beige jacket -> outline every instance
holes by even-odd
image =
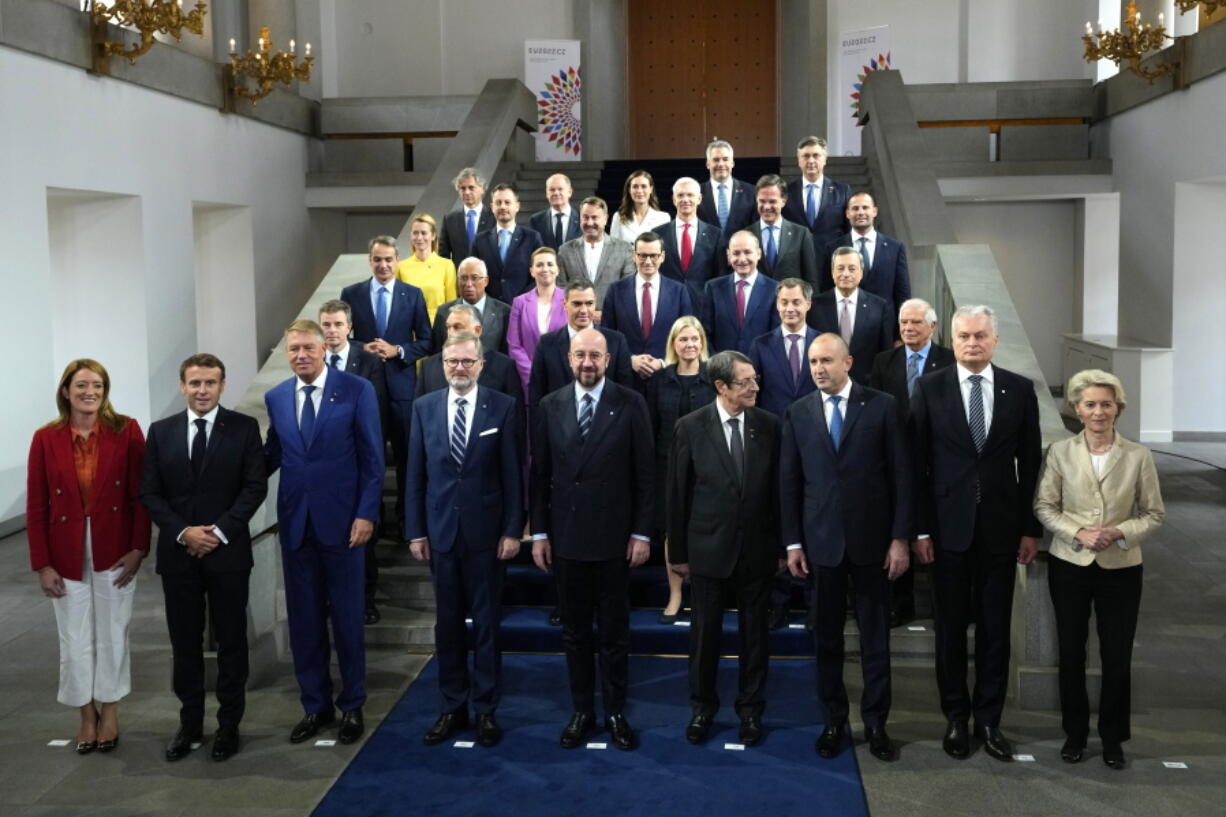
[[[1050,555],[1084,567],[1095,561],[1103,568],[1112,569],[1138,565],[1142,561],[1140,545],[1144,539],[1161,525],[1165,515],[1155,467],[1149,450],[1116,434],[1115,444],[1104,464],[1101,478],[1095,476],[1084,431],[1076,436],[1050,445],[1034,502],[1036,516],[1053,534]],[[1097,526],[1118,528],[1125,536],[1126,550],[1115,544],[1098,553],[1087,549],[1077,549],[1074,536],[1080,528]]]

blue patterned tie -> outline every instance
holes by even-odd
[[[304,447],[309,448],[312,438],[316,415],[312,394],[317,387],[313,385],[307,385],[302,387],[304,402],[300,417],[300,432]]]
[[[450,437],[450,455],[458,470],[462,468],[465,454],[467,421],[466,416],[466,409],[467,399],[458,397],[455,402],[456,410]]]
[[[729,214],[728,209],[728,202],[726,184],[720,184],[718,190],[717,213],[721,229],[725,229]]]
[[[907,389],[909,399],[913,397],[915,382],[919,374],[919,365],[920,355],[914,352],[910,355],[906,369]]]
[[[769,269],[773,271],[776,262],[777,254],[777,245],[774,237],[775,227],[771,226],[766,228],[767,232],[767,237],[765,249],[766,257]]]
[[[500,260],[505,264],[510,235],[510,231],[505,229],[499,230],[499,252]]]
[[[814,225],[817,213],[817,202],[815,192],[816,184],[807,184],[806,209],[806,218],[810,227]]]
[[[971,387],[968,400],[968,420],[972,439],[977,450],[982,453],[986,440],[986,427],[982,388],[983,376],[976,374],[968,377]]]
[[[829,430],[834,450],[837,452],[840,446],[843,423],[843,418],[840,412],[839,407],[842,397],[838,395],[830,396],[829,400],[832,405],[832,412],[829,425]]]
[[[477,214],[475,210],[468,210],[466,218],[466,229],[467,239],[470,251],[475,238],[477,223]]]
[[[859,251],[862,261],[862,274],[867,275],[869,270],[870,264],[869,256],[867,248],[867,240],[864,236],[859,239]]]
[[[386,287],[381,286],[378,288],[376,310],[376,333],[381,339],[386,333],[388,321],[387,294]]]
[[[578,421],[581,437],[586,438],[590,430],[594,414],[594,400],[590,394],[585,394],[581,401],[581,408]]]

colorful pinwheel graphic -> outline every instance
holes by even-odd
[[[869,64],[862,67],[862,73],[857,73],[857,80],[853,86],[853,91],[850,95],[851,102],[850,106],[853,118],[857,118],[860,110],[861,100],[861,91],[866,77],[870,72],[877,71],[890,70],[890,63],[891,57],[890,52],[870,60]]]
[[[572,153],[576,156],[580,156],[582,133],[581,121],[576,114],[576,108],[581,100],[581,71],[573,66],[550,77],[543,90],[538,94],[539,132],[548,136],[548,141],[555,144],[565,153]]]

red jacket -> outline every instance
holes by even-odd
[[[73,458],[71,430],[67,424],[42,428],[34,434],[29,454],[27,480],[27,526],[32,570],[37,571],[49,564],[65,579],[82,581],[85,516],[91,517],[94,571],[106,571],[123,555],[133,549],[149,551],[151,528],[149,516],[138,500],[145,443],[140,427],[133,419],[119,432],[114,432],[99,423],[94,431],[99,434],[98,460],[93,485],[92,507],[83,510]]]

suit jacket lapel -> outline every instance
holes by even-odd
[[[65,480],[66,489],[74,500],[74,506],[81,506],[81,499],[78,482],[75,478],[75,467],[73,453],[73,437],[71,427],[66,424],[52,436],[52,448],[54,456],[62,470],[74,477]],[[99,433],[100,426],[96,426],[94,433]]]
[[[728,477],[739,486],[743,484],[743,478],[738,478],[718,411],[713,403],[702,409],[707,414],[708,434],[709,442],[716,451],[716,457],[721,463]]]
[[[991,422],[985,441],[985,449],[993,442],[998,435],[998,429],[1002,427],[1001,420],[1011,413],[1014,402],[1015,395],[1000,383],[999,371],[994,368],[993,399],[993,404]]]
[[[582,446],[580,454],[580,466],[583,466],[591,455],[603,440],[605,429],[622,408],[621,402],[610,387],[607,377],[599,400],[594,407],[592,422],[587,435],[582,441]],[[571,417],[578,435],[578,408],[572,397],[571,404]]]
[[[946,414],[950,415],[949,420],[959,431],[964,443],[971,452],[976,450],[971,434],[965,405],[962,398],[961,387],[957,373],[957,366],[951,366],[945,381]]]
[[[849,438],[852,428],[860,416],[866,402],[866,397],[863,387],[853,382],[852,388],[848,396],[846,412],[840,441],[840,445]]]
[[[332,416],[334,412],[334,406],[337,400],[343,399],[345,395],[344,387],[334,377],[330,377],[325,382],[325,389],[321,396],[320,405],[312,432],[312,438],[307,444],[308,449],[315,437],[320,435],[322,429]]]

